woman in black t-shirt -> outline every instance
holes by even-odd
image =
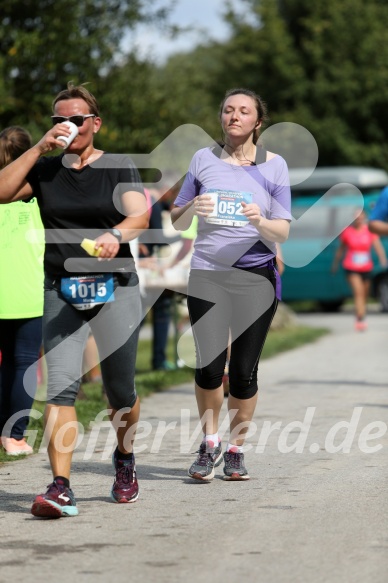
[[[83,350],[90,328],[95,338],[99,351],[103,379],[110,405],[110,417],[117,434],[118,446],[114,454],[115,478],[110,497],[116,502],[134,502],[138,496],[133,444],[140,407],[134,384],[135,361],[141,310],[137,275],[128,242],[137,237],[148,224],[147,206],[139,173],[128,156],[108,154],[95,148],[92,140],[102,124],[96,99],[83,87],[70,85],[53,102],[53,126],[38,143],[0,173],[0,196],[4,204],[36,196],[46,233],[45,270],[45,304],[43,322],[44,349],[48,370],[47,403],[45,413],[46,434],[49,438],[48,451],[54,479],[47,492],[36,497],[31,510],[36,517],[76,516],[78,511],[70,483],[72,452],[76,443],[77,423],[74,402],[80,386]],[[78,126],[78,134],[61,156],[41,158],[64,144],[58,137],[71,134],[67,120]],[[97,255],[92,257],[80,246],[84,239],[95,240],[89,253]],[[28,391],[28,373],[25,386]]]

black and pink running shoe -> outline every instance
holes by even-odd
[[[114,502],[119,503],[131,503],[136,501],[139,496],[139,489],[136,474],[136,465],[134,455],[131,460],[124,460],[116,459],[115,455],[113,455],[113,463],[116,474],[114,483],[111,492],[111,497]]]
[[[60,480],[58,480],[49,485],[46,493],[36,496],[31,509],[31,513],[36,517],[49,518],[58,518],[78,515],[78,510],[72,490],[64,485]]]

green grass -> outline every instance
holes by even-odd
[[[293,301],[287,302],[287,304],[294,312],[299,313],[306,313],[319,312],[319,306],[318,302],[311,300],[300,300],[298,301]]]
[[[316,340],[322,336],[328,333],[328,330],[323,328],[312,328],[304,326],[295,326],[282,330],[270,331],[266,342],[263,349],[262,358],[263,359],[272,357],[279,353],[293,349]]]
[[[172,386],[194,381],[194,369],[187,367],[169,371],[150,371],[151,349],[151,340],[140,340],[139,345],[136,371],[136,389],[141,398],[156,392],[165,390]],[[262,359],[270,358],[277,354],[300,346],[306,343],[312,342],[328,332],[324,329],[311,328],[303,326],[296,326],[281,330],[270,330],[262,355]],[[87,383],[82,385],[79,397],[76,402],[78,421],[87,429],[89,425],[101,411],[108,408],[108,404],[99,383]],[[36,431],[37,435],[34,448],[38,449],[41,443],[43,435],[43,421],[44,401],[35,401],[33,408],[36,412],[41,414],[39,419],[31,419],[28,431]],[[0,450],[0,461],[12,461],[26,456],[9,456]],[[174,345],[171,339],[168,346],[167,356],[169,360],[173,360],[174,350]],[[38,395],[44,399],[44,387],[39,387]]]

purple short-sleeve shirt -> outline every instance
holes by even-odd
[[[282,219],[291,220],[291,197],[287,165],[284,159],[278,155],[257,166],[236,166],[223,161],[214,154],[211,148],[203,148],[194,155],[182,187],[175,202],[175,206],[182,207],[200,194],[213,190],[231,191],[252,194],[252,202],[257,203],[263,216],[268,219]],[[191,265],[192,269],[224,270],[233,266],[247,269],[266,265],[276,254],[276,244],[264,239],[256,228],[249,223],[241,227],[229,226],[207,223],[202,217],[198,217],[198,230]]]

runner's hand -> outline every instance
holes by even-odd
[[[261,211],[260,207],[255,203],[251,203],[247,204],[244,200],[241,204],[243,208],[242,214],[245,216],[249,219],[250,223],[254,225],[257,228],[260,224],[262,218]]]
[[[108,260],[116,257],[120,247],[120,245],[117,239],[113,234],[108,232],[104,233],[96,239],[96,248],[102,248],[99,256],[98,261],[105,259]]]
[[[36,145],[36,146],[40,151],[42,155],[54,150],[59,147],[62,148],[63,146],[63,141],[57,140],[57,137],[65,135],[67,136],[71,134],[71,130],[66,123],[59,123],[52,127],[41,139]]]
[[[194,211],[196,215],[206,217],[213,211],[214,206],[214,202],[210,195],[205,194],[199,195],[194,199]]]

